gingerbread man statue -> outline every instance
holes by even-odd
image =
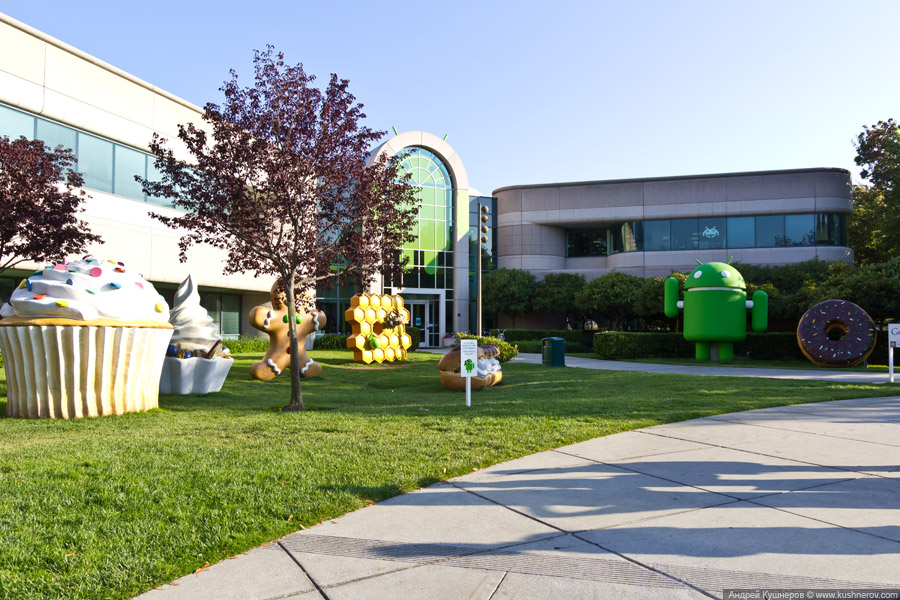
[[[262,360],[250,366],[250,375],[256,379],[266,381],[273,379],[291,365],[288,314],[285,291],[282,279],[278,279],[273,286],[270,293],[272,308],[261,306],[254,307],[249,314],[249,322],[252,327],[268,334],[270,339],[269,349]],[[300,377],[317,377],[322,371],[322,366],[311,359],[306,352],[303,344],[307,335],[324,327],[326,323],[326,315],[320,311],[304,312],[298,308],[296,317],[297,323],[295,327],[299,345],[298,360],[301,367]]]

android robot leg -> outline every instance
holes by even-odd
[[[727,342],[720,342],[718,345],[718,358],[719,362],[731,362],[734,356],[733,343]]]
[[[703,360],[705,361],[710,359],[710,343],[706,342],[695,342],[695,356],[697,360]]]

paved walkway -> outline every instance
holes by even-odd
[[[726,588],[778,588],[807,589],[900,588],[900,397],[800,405],[730,414],[622,433],[532,455],[402,495],[286,537],[142,595],[140,600],[413,599],[555,599],[634,598],[673,599],[719,598]]]

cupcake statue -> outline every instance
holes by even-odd
[[[160,394],[204,394],[220,391],[233,362],[228,349],[222,346],[222,340],[212,319],[200,303],[200,297],[190,274],[181,284],[175,294],[173,307],[170,313],[170,323],[175,329],[166,353],[160,381]]]
[[[172,334],[168,305],[149,282],[121,262],[98,260],[89,255],[80,260],[45,266],[23,280],[0,310],[0,342],[7,379],[7,416],[27,418],[73,418],[143,411],[158,406],[158,387],[163,355]]]

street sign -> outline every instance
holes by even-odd
[[[900,324],[895,323],[893,324],[888,324],[889,342],[889,355],[888,359],[889,367],[889,381],[893,384],[895,379],[894,374],[894,348],[900,347]]]
[[[460,341],[460,372],[462,377],[470,378],[476,375],[477,353],[477,340],[473,339],[464,339]]]
[[[466,384],[466,406],[471,407],[471,377],[476,376],[477,366],[477,356],[478,348],[476,339],[462,339],[460,342],[460,375],[465,378]]]

